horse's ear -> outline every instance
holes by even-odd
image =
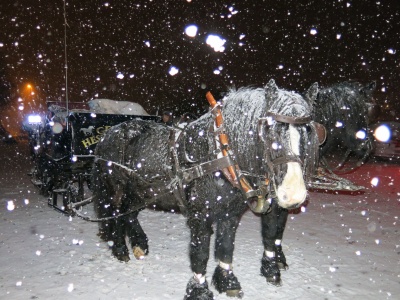
[[[306,92],[305,95],[309,104],[314,105],[314,104],[316,101],[318,94],[319,87],[317,82],[314,82]]]
[[[361,88],[360,93],[364,93],[368,98],[371,95],[376,88],[376,81],[372,81]]]
[[[266,97],[266,99],[269,103],[270,99],[275,99],[277,94],[278,94],[278,87],[276,84],[274,79],[271,79],[264,88]]]

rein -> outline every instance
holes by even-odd
[[[247,199],[247,204],[252,211],[256,213],[267,213],[270,209],[270,205],[266,206],[266,196],[268,193],[269,178],[265,179],[257,190],[253,189],[248,181],[244,176],[236,162],[223,170],[222,170],[227,179],[234,186],[239,187]],[[223,120],[221,106],[216,101],[211,92],[207,92],[206,97],[212,109],[216,129],[215,131],[218,136],[217,140],[219,143],[221,152],[217,154],[217,157],[229,157],[230,160],[234,161],[232,152],[229,146],[229,140],[227,134],[223,130]],[[250,199],[257,196],[257,203],[256,207],[251,206]]]

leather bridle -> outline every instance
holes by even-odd
[[[275,167],[284,164],[291,162],[296,162],[302,165],[305,177],[308,178],[314,174],[317,163],[319,147],[326,139],[326,130],[324,126],[313,121],[311,115],[300,117],[290,116],[269,112],[267,112],[265,116],[259,119],[258,126],[258,134],[260,139],[270,148],[274,141],[268,136],[266,131],[271,129],[275,122],[291,125],[308,125],[311,130],[310,135],[311,139],[309,144],[305,145],[306,149],[305,162],[289,148],[284,155],[273,159],[267,154],[271,152],[272,149],[266,149],[264,157],[269,173],[269,176],[276,191],[276,187],[275,180],[276,176]]]

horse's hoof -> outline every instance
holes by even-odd
[[[187,283],[186,293],[184,297],[184,300],[213,300],[214,298],[213,294],[208,288],[208,284],[206,280],[203,284],[201,284],[196,280],[192,277],[188,284]]]
[[[242,298],[244,294],[242,290],[227,290],[226,293],[227,296],[230,297]]]
[[[266,280],[268,284],[271,284],[278,287],[282,286],[282,282],[280,276],[272,276],[270,277],[266,277]]]
[[[144,258],[146,254],[144,250],[142,250],[142,248],[138,246],[137,246],[133,248],[133,253],[135,257],[137,260],[141,260],[144,259]]]
[[[261,267],[260,271],[262,276],[266,277],[267,283],[277,286],[281,286],[282,284],[279,267],[275,257],[268,257],[264,255],[261,261],[262,266]]]
[[[214,273],[212,280],[212,284],[214,285],[216,289],[219,293],[223,293],[225,292],[227,296],[232,297],[242,298],[243,296],[243,292],[241,288],[240,284],[237,278],[233,273],[231,270],[226,270],[222,268],[219,266],[217,266]]]
[[[281,270],[288,270],[289,268],[289,266],[284,262],[277,261],[278,268]]]
[[[124,262],[128,262],[130,259],[128,250],[126,246],[124,246],[117,248],[118,247],[113,247],[112,252],[113,254],[119,261]]]
[[[280,270],[288,270],[289,268],[288,264],[286,262],[286,258],[283,252],[282,247],[281,245],[276,245],[275,248],[276,259],[278,266]]]

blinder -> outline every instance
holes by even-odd
[[[313,127],[317,135],[318,139],[319,145],[322,145],[326,140],[327,136],[327,132],[326,128],[322,124],[312,121],[311,124]]]

